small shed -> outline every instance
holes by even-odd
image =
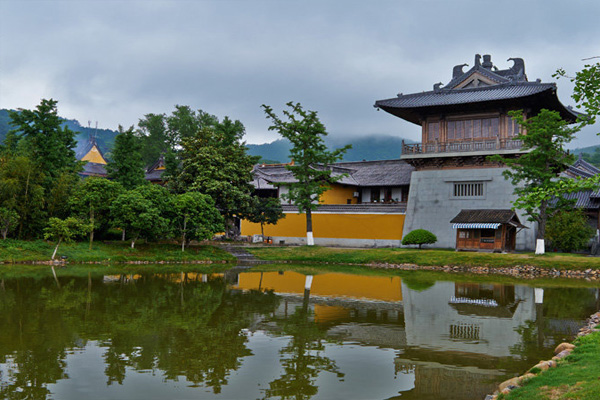
[[[457,230],[456,239],[456,250],[462,250],[511,251],[515,249],[516,239],[517,232],[526,227],[520,223],[519,219],[515,212],[510,210],[485,209],[487,210],[461,210],[459,214],[450,221],[453,224],[453,228]]]

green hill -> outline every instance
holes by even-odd
[[[400,155],[401,144],[403,139],[399,137],[380,135],[369,135],[359,138],[348,138],[330,137],[326,138],[326,145],[331,149],[342,147],[348,144],[352,144],[352,149],[348,150],[344,157],[344,161],[378,160],[389,159],[398,159]],[[260,144],[247,144],[249,154],[261,157],[263,161],[268,163],[281,162],[288,162],[289,150],[291,146],[289,142],[283,139],[279,139],[270,143]],[[412,141],[404,139],[408,143],[414,143]]]
[[[571,150],[572,154],[579,155],[581,154],[583,159],[588,162],[597,166],[600,167],[600,145],[592,146]]]

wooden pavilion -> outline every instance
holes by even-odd
[[[489,209],[485,210],[461,210],[459,214],[450,221],[456,231],[456,250],[484,250],[497,252],[504,251],[511,251],[515,250],[516,238],[518,231],[526,227],[520,223],[518,216],[513,210],[500,210]]]

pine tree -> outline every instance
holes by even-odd
[[[106,167],[108,173],[108,177],[122,184],[125,189],[131,189],[145,183],[145,173],[144,162],[141,155],[141,146],[140,139],[135,136],[133,126],[124,132],[122,125],[118,127],[119,133],[115,138],[115,143],[111,155],[110,160]]]

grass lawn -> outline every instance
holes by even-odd
[[[596,400],[600,398],[600,331],[580,338],[575,341],[576,347],[572,354],[560,363],[558,367],[553,368],[530,380],[523,387],[513,390],[507,395],[499,398],[511,400],[521,399],[552,400],[572,399],[585,400]]]
[[[89,243],[85,242],[67,244],[61,244],[58,250],[57,257],[66,256],[69,262],[111,262],[144,261],[154,262],[165,261],[190,261],[194,260],[229,261],[234,261],[234,257],[220,248],[213,246],[189,246],[183,253],[180,246],[173,244],[139,243],[133,250],[128,242],[114,242],[110,243],[94,242],[93,249],[89,251]],[[9,262],[43,261],[50,260],[55,245],[41,240],[33,241],[8,240],[0,240],[0,261]]]
[[[510,267],[520,265],[528,265],[540,267],[561,269],[584,270],[589,268],[600,269],[600,257],[591,257],[584,255],[560,253],[549,253],[537,256],[532,253],[512,253],[508,254],[465,252],[457,252],[453,250],[427,249],[422,250],[401,248],[360,249],[352,249],[332,248],[316,246],[300,246],[298,247],[261,247],[247,248],[250,252],[260,259],[269,260],[312,262],[347,263],[358,264],[383,263],[400,264],[414,264],[424,266],[436,266],[453,265],[497,267]]]

